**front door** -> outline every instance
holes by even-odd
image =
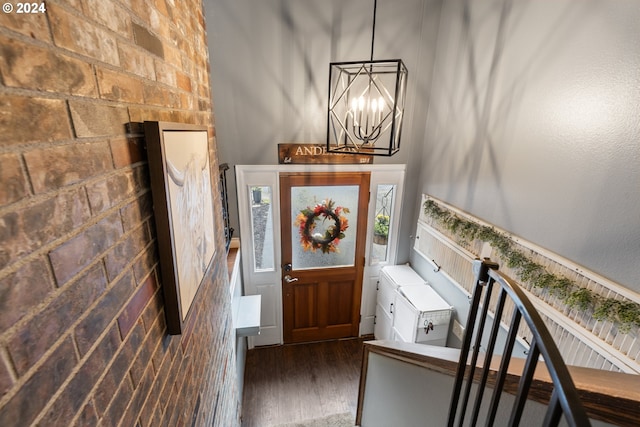
[[[370,176],[369,172],[351,173],[331,173],[318,172],[314,173],[280,173],[282,256],[283,337],[285,343],[289,343],[333,339],[358,336],[366,235],[366,227]]]

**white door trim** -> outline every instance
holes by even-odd
[[[370,197],[369,206],[365,255],[366,260],[363,281],[361,312],[363,321],[360,325],[360,335],[373,333],[372,319],[375,312],[375,278],[382,265],[395,264],[398,244],[398,224],[400,216],[406,166],[402,164],[392,165],[358,164],[335,164],[303,165],[235,165],[240,232],[244,295],[262,295],[261,320],[261,331],[259,336],[249,338],[249,349],[255,346],[279,344],[283,344],[282,320],[281,252],[279,172],[371,172],[370,190],[373,195],[379,184],[393,184],[397,186],[389,235],[389,254],[387,262],[371,266],[371,250],[376,197]],[[273,249],[274,269],[255,271],[255,261],[253,247],[253,233],[250,214],[249,189],[255,186],[270,186],[272,190],[272,209]]]

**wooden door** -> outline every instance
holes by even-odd
[[[282,253],[283,335],[285,343],[325,340],[358,336],[363,274],[370,173],[326,173],[280,173]]]

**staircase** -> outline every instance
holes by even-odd
[[[363,426],[474,426],[478,425],[501,426],[539,425],[554,427],[564,423],[572,427],[621,425],[636,426],[640,424],[640,379],[637,375],[582,367],[567,367],[555,342],[536,307],[518,284],[500,271],[497,263],[487,258],[472,262],[475,276],[470,307],[461,350],[420,344],[381,341],[365,343],[356,424]],[[525,359],[514,355],[514,342],[522,330],[531,338]],[[501,324],[506,325],[506,337],[503,344],[497,345]],[[494,307],[495,322],[489,328],[486,321],[491,315],[488,307]]]
[[[407,427],[446,426],[450,402],[460,353],[459,349],[386,341],[365,341],[356,424],[363,427],[379,427],[398,426]],[[593,426],[638,426],[640,422],[640,377],[636,375],[605,371],[589,368],[568,366],[569,370],[578,391],[580,398]],[[521,425],[540,426],[553,388],[551,379],[542,362],[535,374]],[[520,377],[516,372],[521,372],[524,359],[520,360],[513,358],[504,388],[505,407],[513,401]],[[505,408],[501,404],[495,424],[497,426],[507,425]],[[489,375],[488,387],[493,386],[499,362],[496,358]]]

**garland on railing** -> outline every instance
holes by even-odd
[[[460,217],[450,210],[440,207],[433,199],[427,199],[423,206],[425,214],[434,220],[441,226],[466,242],[477,240],[487,242],[497,250],[501,259],[518,274],[520,280],[538,288],[546,289],[565,303],[568,307],[589,313],[597,320],[607,320],[618,324],[621,332],[628,332],[633,328],[640,328],[640,304],[630,301],[622,301],[611,298],[606,298],[580,286],[575,282],[567,278],[550,273],[543,265],[537,263],[521,251],[515,248],[514,241],[508,236],[496,230],[492,227],[482,225]]]

